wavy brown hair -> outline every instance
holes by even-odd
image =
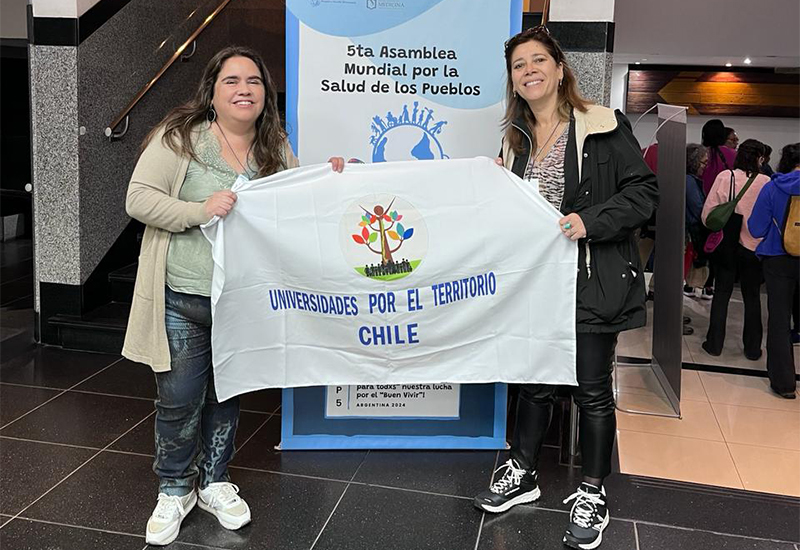
[[[506,100],[506,110],[502,122],[502,127],[505,133],[505,137],[515,154],[521,154],[524,150],[525,136],[511,124],[516,120],[521,119],[525,121],[531,134],[531,146],[534,151],[536,147],[536,141],[534,129],[537,121],[526,100],[515,94],[513,87],[511,61],[513,52],[517,46],[532,41],[540,43],[563,70],[563,80],[558,89],[558,113],[563,122],[569,120],[573,108],[585,113],[591,102],[582,97],[578,90],[577,81],[557,40],[552,37],[546,27],[539,26],[525,30],[506,41],[505,46],[505,57],[507,73]]]
[[[164,129],[162,142],[176,153],[199,162],[192,138],[192,133],[197,125],[208,121],[213,98],[214,86],[224,62],[233,57],[246,57],[253,61],[258,68],[265,87],[265,95],[264,108],[255,123],[256,132],[252,150],[253,158],[257,166],[257,177],[264,177],[286,168],[284,149],[286,134],[282,127],[277,105],[277,90],[263,59],[252,49],[239,46],[229,46],[218,52],[209,62],[205,68],[199,85],[194,97],[186,103],[170,111],[160,123],[149,134],[144,141],[143,148],[147,145],[160,129]]]

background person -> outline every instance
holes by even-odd
[[[251,49],[229,46],[215,55],[206,67],[194,99],[172,110],[147,138],[127,191],[126,209],[130,216],[146,224],[123,356],[150,365],[155,372],[157,386],[154,471],[159,477],[158,502],[145,528],[148,545],[167,545],[178,536],[181,522],[196,504],[216,516],[224,528],[237,529],[251,521],[251,511],[227,473],[239,417],[239,397],[222,402],[217,401],[212,370],[210,296],[212,267],[211,248],[198,227],[215,216],[225,217],[235,205],[236,195],[230,189],[238,176],[263,177],[297,165],[279,120],[276,89],[263,60]],[[331,159],[336,169],[341,170],[344,159]]]
[[[703,285],[708,276],[707,259],[703,250],[705,239],[708,233],[703,225],[701,217],[705,198],[702,188],[702,174],[708,162],[708,153],[706,148],[699,144],[691,143],[687,145],[686,170],[685,225],[687,244],[688,260],[691,264],[688,271],[685,275],[686,281],[684,288],[684,294],[691,296],[696,295],[694,285]]]
[[[729,127],[725,127],[726,139],[724,145],[729,148],[735,150],[738,148],[739,141],[739,137],[734,129]]]
[[[795,291],[800,280],[800,257],[788,255],[784,246],[782,232],[785,225],[788,203],[791,198],[800,195],[800,142],[783,147],[778,170],[770,182],[766,183],[757,198],[748,223],[749,230],[754,237],[763,237],[755,252],[762,260],[767,289],[768,318],[767,341],[767,369],[772,390],[783,398],[796,399],[795,365],[791,336],[791,318],[798,299]]]
[[[583,461],[583,483],[564,503],[573,502],[563,542],[574,548],[597,547],[610,518],[603,480],[611,472],[611,456],[616,428],[611,372],[618,332],[645,325],[644,284],[633,232],[649,218],[658,202],[657,180],[645,164],[626,117],[609,109],[590,104],[580,96],[575,78],[558,43],[540,26],[520,33],[506,42],[505,53],[507,76],[505,134],[500,162],[525,180],[538,179],[539,193],[564,215],[559,222],[565,237],[577,242],[579,249],[576,315],[576,363],[578,386],[571,389],[580,410],[580,442]],[[501,469],[505,471],[490,489],[476,496],[473,504],[484,511],[501,512],[523,502],[531,502],[540,497],[536,470],[542,443],[550,420],[556,387],[547,385],[521,384],[510,458]]]
[[[708,332],[701,347],[712,356],[721,356],[725,340],[728,306],[738,274],[744,305],[743,345],[745,358],[757,361],[761,356],[762,329],[760,291],[762,279],[761,265],[754,252],[761,239],[752,236],[746,226],[759,191],[770,179],[759,172],[764,152],[763,144],[755,140],[749,139],[740,145],[734,163],[734,170],[719,173],[708,195],[702,211],[702,219],[704,224],[709,214],[715,207],[732,199],[741,191],[750,177],[756,177],[736,206],[735,213],[728,222],[723,240],[711,256],[715,267],[715,290],[711,308]],[[731,177],[734,181],[733,197],[730,193]]]

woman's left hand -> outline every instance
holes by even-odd
[[[559,224],[562,231],[570,240],[574,241],[586,237],[587,232],[583,222],[579,215],[575,213],[572,213],[559,220]]]
[[[341,173],[343,170],[345,165],[345,161],[343,157],[332,157],[328,159],[328,163],[332,164],[332,169],[336,172]]]

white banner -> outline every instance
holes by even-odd
[[[326,164],[285,171],[265,179],[237,182],[238,203],[226,218],[203,229],[212,244],[215,265],[211,297],[213,318],[212,343],[216,388],[220,399],[262,388],[337,385],[527,382],[575,385],[575,301],[577,249],[558,229],[560,214],[527,183],[485,158],[461,160],[350,165],[339,175]]]

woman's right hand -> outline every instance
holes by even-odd
[[[237,195],[233,192],[229,190],[225,190],[215,192],[205,201],[204,206],[206,214],[211,218],[215,216],[224,217],[231,211],[237,199]]]
[[[496,157],[495,162],[495,163],[501,167],[504,167],[504,163],[502,158],[500,157]]]

